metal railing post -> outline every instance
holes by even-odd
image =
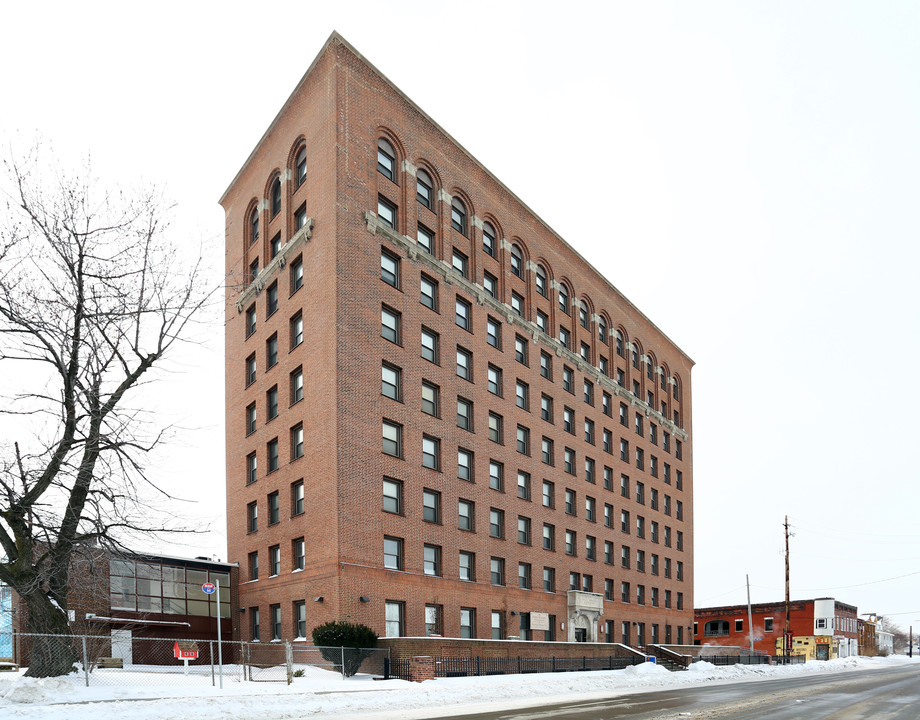
[[[215,674],[214,651],[214,641],[209,641],[209,654],[211,671],[212,683],[212,688],[215,684]]]
[[[86,636],[82,636],[82,658],[85,680],[85,686],[89,688],[89,678],[88,657]]]

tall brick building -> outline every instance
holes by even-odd
[[[460,637],[679,643],[691,641],[693,552],[690,358],[505,186],[337,34],[332,35],[220,200],[226,212],[226,390],[228,531],[230,560],[241,563],[242,637],[297,638],[329,618],[365,622],[384,635],[440,635]]]

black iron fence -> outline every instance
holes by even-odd
[[[435,677],[461,677],[495,675],[558,672],[616,670],[643,663],[645,659],[641,656],[623,657],[610,656],[596,657],[583,656],[574,658],[561,657],[536,658],[519,656],[502,658],[482,657],[436,657],[433,662],[433,672]],[[410,659],[385,659],[384,664],[384,677],[411,680]]]
[[[717,666],[726,666],[738,664],[745,665],[763,665],[800,664],[805,662],[805,656],[800,655],[786,656],[754,655],[708,655],[700,657],[694,657],[693,662],[705,661]]]

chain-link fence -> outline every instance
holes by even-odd
[[[88,686],[145,685],[199,686],[210,685],[223,687],[225,683],[258,682],[290,682],[305,675],[311,667],[337,672],[344,677],[358,673],[384,675],[384,659],[389,657],[389,649],[321,648],[287,641],[266,643],[164,638],[135,637],[127,632],[122,634],[70,636],[27,634],[12,634],[12,645],[14,662],[40,676],[74,674]]]

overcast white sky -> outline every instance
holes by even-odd
[[[834,596],[867,612],[892,613],[902,625],[920,624],[920,499],[915,418],[920,402],[915,367],[920,347],[917,282],[920,194],[920,4],[912,2],[478,2],[279,2],[16,3],[4,8],[0,52],[0,141],[22,148],[40,132],[66,160],[90,152],[99,175],[131,184],[141,179],[159,184],[181,204],[176,229],[193,243],[205,239],[222,268],[223,214],[217,200],[333,29],[337,30],[589,260],[697,362],[693,375],[697,606],[743,603],[745,574],[750,573],[753,602],[780,600],[783,594],[783,515],[791,517],[793,597]],[[207,348],[176,358],[166,381],[174,418],[198,429],[160,460],[153,473],[194,501],[182,510],[215,528],[200,544],[177,552],[225,556],[222,328],[217,322]]]

